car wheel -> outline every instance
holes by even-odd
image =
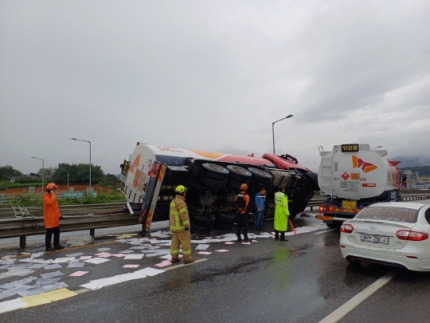
[[[360,266],[361,264],[361,260],[359,260],[353,257],[347,257],[346,259],[349,263],[350,265],[355,266]]]

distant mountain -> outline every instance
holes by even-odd
[[[405,168],[425,166],[430,166],[430,159],[429,157],[415,156],[398,156],[394,157],[388,157],[387,160],[400,161],[402,162],[397,166],[400,168]]]

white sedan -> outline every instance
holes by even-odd
[[[340,248],[342,256],[350,262],[359,262],[363,261],[374,262],[394,266],[400,266],[415,271],[430,271],[430,204],[403,202],[374,203],[360,211],[354,218],[343,223],[341,227]]]

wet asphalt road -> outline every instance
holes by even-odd
[[[394,321],[412,322],[429,322],[430,273],[416,273],[374,265],[351,266],[341,257],[338,242],[340,233],[336,230],[329,230],[312,217],[294,219],[296,228],[318,227],[313,231],[288,236],[289,242],[275,241],[271,238],[257,238],[250,245],[210,242],[207,251],[209,255],[197,254],[196,247],[201,244],[206,235],[193,235],[195,256],[200,260],[192,265],[177,264],[159,269],[164,270],[161,274],[104,287],[97,290],[88,290],[81,286],[91,281],[137,270],[123,268],[124,262],[123,258],[109,257],[110,261],[102,264],[86,264],[82,269],[62,267],[61,271],[64,275],[61,280],[67,284],[69,290],[76,291],[78,295],[48,304],[7,312],[0,315],[0,319],[5,322],[117,322],[318,322],[335,322],[390,322]],[[95,245],[63,250],[43,255],[43,259],[57,258],[72,254],[94,255],[105,249],[114,254],[128,250],[131,245],[112,237],[97,240]],[[139,269],[152,268],[163,259],[156,257],[145,257],[139,260],[131,260],[126,263],[139,265]],[[369,295],[362,296],[364,292],[388,276],[395,277]],[[67,276],[77,270],[84,270],[89,272],[80,278]],[[0,279],[0,285],[24,278],[18,277]],[[39,270],[31,275],[38,277],[49,270]],[[270,231],[272,223],[268,222],[264,231]],[[361,295],[360,301],[353,301]],[[350,302],[349,308],[344,306]]]

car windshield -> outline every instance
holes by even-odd
[[[390,221],[396,222],[415,223],[417,219],[418,211],[413,209],[404,208],[396,207],[367,207],[357,214],[356,218],[363,219],[385,220]]]

